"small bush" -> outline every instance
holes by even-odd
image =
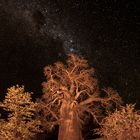
[[[2,119],[0,117],[0,140],[28,140],[32,137],[36,135],[37,133],[41,132],[40,127],[41,123],[35,115],[36,112],[38,107],[38,104],[33,102],[31,96],[32,93],[26,92],[25,93],[24,87],[19,87],[18,85],[10,88],[8,88],[8,91],[3,102],[0,102],[0,107],[4,109],[8,114],[8,118]]]
[[[139,112],[135,110],[135,105],[130,104],[128,105],[127,105],[120,110],[116,110],[115,112],[104,119],[101,125],[101,127],[98,132],[99,132],[100,135],[104,136],[104,139],[111,140],[140,140],[140,116]]]

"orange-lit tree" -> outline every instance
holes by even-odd
[[[99,129],[98,130],[99,134],[102,135],[104,140],[140,140],[140,112],[137,110],[135,110],[135,106],[131,104],[127,104],[126,106],[121,108],[120,110],[116,110],[114,113],[110,114],[104,119],[103,120],[101,124],[101,128]]]
[[[35,117],[35,112],[37,111],[38,105],[38,104],[33,102],[31,97],[31,93],[26,92],[24,91],[24,87],[14,86],[10,88],[8,88],[8,91],[3,102],[0,103],[0,107],[1,107],[8,112],[8,118],[6,119],[0,119],[0,139],[3,140],[28,140],[41,131],[39,127],[41,125],[39,120],[36,118]]]
[[[88,116],[92,117],[98,123],[98,117],[101,117],[99,106],[103,109],[111,107],[110,104],[113,102],[119,104],[121,100],[117,92],[109,88],[104,90],[104,96],[99,89],[97,80],[95,74],[95,70],[92,68],[90,68],[87,62],[83,57],[73,54],[69,54],[67,59],[66,64],[59,62],[55,63],[54,65],[45,67],[44,71],[44,75],[46,76],[47,81],[43,83],[43,89],[44,93],[41,100],[41,107],[43,111],[43,118],[44,122],[43,124],[47,123],[46,126],[50,129],[52,129],[54,125],[59,125],[59,131],[58,140],[84,140],[81,133],[83,120]]]

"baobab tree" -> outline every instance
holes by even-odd
[[[57,62],[53,65],[46,66],[44,69],[44,74],[47,80],[43,84],[43,90],[44,94],[43,94],[40,102],[43,112],[43,116],[42,120],[44,120],[43,124],[45,124],[51,130],[55,125],[59,125],[59,131],[58,140],[83,140],[82,131],[82,126],[84,123],[83,119],[89,116],[93,118],[98,123],[98,118],[102,115],[99,110],[104,108],[106,109],[110,107],[111,101],[118,105],[121,101],[118,93],[110,88],[106,89],[103,89],[103,93],[99,90],[98,81],[95,74],[95,69],[90,67],[87,62],[83,57],[73,54],[69,54],[66,63]]]

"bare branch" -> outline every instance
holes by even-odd
[[[100,98],[98,98],[93,95],[94,96],[91,96],[87,99],[79,103],[81,106],[89,104],[93,102],[93,101],[97,101],[95,102],[99,101],[103,100],[103,99],[99,97]]]
[[[86,91],[87,91],[87,89],[83,89],[85,90],[77,91],[76,92],[75,100],[77,100],[80,95],[85,92],[89,95]]]

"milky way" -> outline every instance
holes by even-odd
[[[27,29],[25,26],[25,30],[29,30],[28,33],[29,35],[30,33],[32,37],[34,37],[34,33],[42,35],[45,39],[45,35],[52,37],[54,39],[59,39],[63,42],[63,46],[65,50],[66,53],[73,52],[77,52],[78,50],[76,49],[78,45],[78,40],[76,37],[76,33],[71,33],[73,32],[68,25],[67,21],[67,17],[64,17],[64,16],[61,12],[59,7],[56,7],[56,3],[55,3],[48,1],[49,2],[41,1],[31,1],[27,3],[28,2],[18,1],[9,1],[11,2],[6,2],[4,7],[5,11],[9,14],[10,13],[14,21],[15,20],[21,20],[21,22],[27,23],[29,27]],[[38,24],[38,26],[41,26],[37,29],[35,28],[38,28],[34,25]]]

